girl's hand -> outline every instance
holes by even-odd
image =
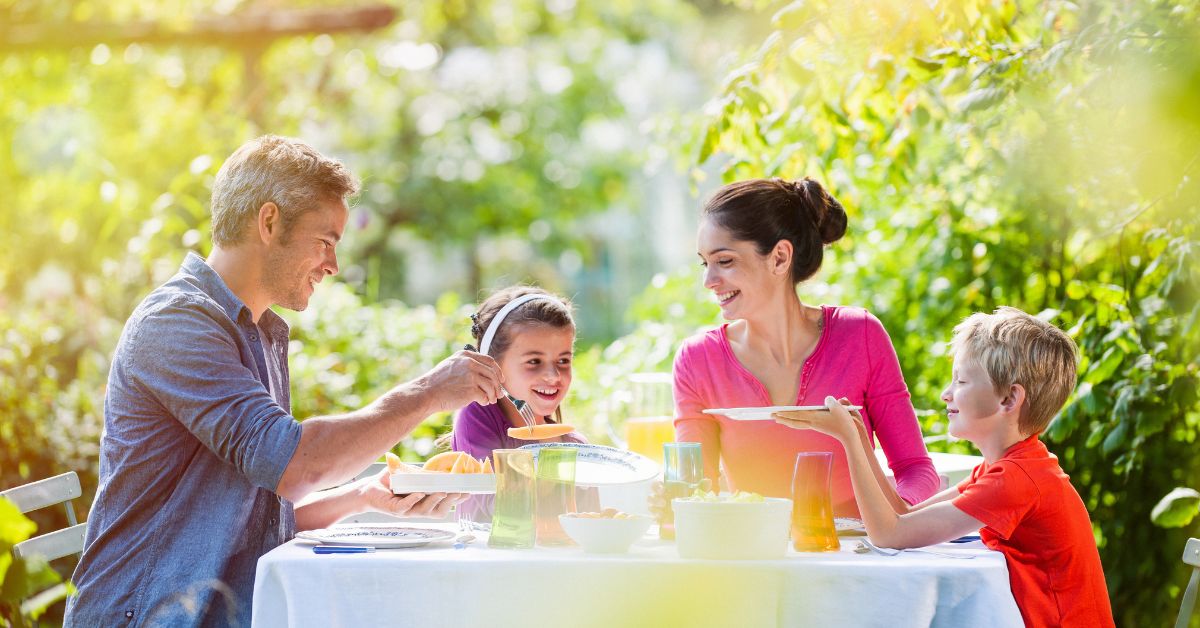
[[[367,507],[370,510],[401,517],[419,517],[442,518],[448,515],[454,506],[466,500],[470,496],[462,493],[413,493],[401,495],[393,494],[390,487],[390,472],[385,468],[379,475],[372,478],[364,478],[360,490]]]
[[[849,411],[844,406],[851,405],[847,398],[836,400],[831,396],[827,396],[825,400],[827,411],[795,411],[775,413],[776,422],[795,429],[812,429],[832,436],[844,444],[857,440],[859,436],[859,426],[863,424],[861,416],[857,411]]]
[[[647,500],[648,508],[652,516],[657,520],[661,521],[666,514],[668,505],[666,497],[664,493],[664,483],[661,481],[656,481],[651,484],[650,491]],[[711,490],[711,481],[707,478],[703,478],[699,484],[699,490],[706,492]]]

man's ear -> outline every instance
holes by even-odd
[[[279,237],[282,232],[282,217],[278,206],[272,202],[266,202],[259,209],[256,218],[256,227],[259,238],[263,243],[267,243]]]
[[[1015,412],[1019,413],[1020,409],[1024,406],[1026,398],[1026,390],[1022,385],[1013,383],[1010,387],[1008,392],[1005,397],[1001,400],[1001,406],[1006,413]]]
[[[779,241],[768,255],[768,260],[770,264],[772,272],[776,274],[790,274],[794,251],[792,243],[788,240],[784,239]]]

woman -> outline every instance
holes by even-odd
[[[797,452],[826,451],[834,454],[832,493],[835,515],[857,516],[845,453],[836,440],[815,431],[791,429],[771,421],[736,421],[724,416],[704,414],[704,409],[790,405],[823,405],[827,394],[863,407],[862,414],[872,446],[877,438],[896,477],[898,494],[909,503],[918,503],[936,492],[940,483],[926,450],[892,343],[879,320],[861,308],[807,305],[800,301],[795,287],[819,271],[825,246],[844,236],[847,220],[844,208],[814,180],[759,179],[736,182],[719,189],[704,208],[697,241],[705,287],[714,293],[727,324],[684,340],[673,367],[677,441],[701,442],[707,478],[716,485],[722,459],[729,488],[787,498]]]

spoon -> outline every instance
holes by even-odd
[[[884,548],[876,545],[870,541],[868,537],[862,537],[854,550],[858,554],[873,552],[886,556],[895,556],[905,551],[924,553],[946,558],[961,559],[972,559],[976,557],[974,554],[963,554],[942,552],[921,548],[910,548],[902,549]]]

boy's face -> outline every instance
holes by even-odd
[[[996,394],[993,384],[986,371],[968,356],[960,353],[954,358],[951,382],[942,393],[941,398],[947,405],[949,424],[949,433],[954,437],[974,442],[990,435],[996,430],[998,423],[1005,419],[1001,416],[1002,398]]]

